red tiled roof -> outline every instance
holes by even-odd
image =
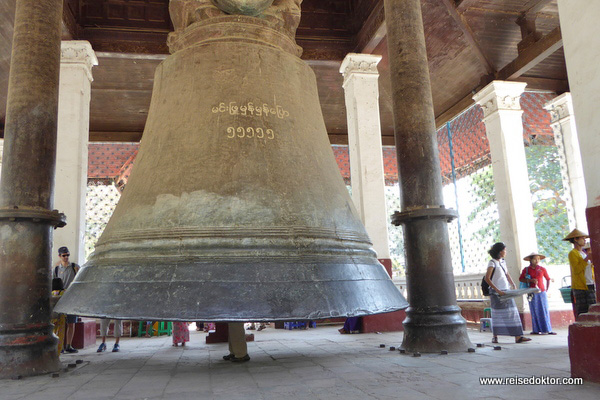
[[[121,169],[125,163],[139,148],[139,144],[135,143],[90,143],[88,146],[88,178],[115,178],[119,174]]]
[[[551,119],[550,113],[543,108],[546,103],[556,97],[556,94],[552,93],[534,92],[525,92],[521,97],[521,106],[524,112],[523,115],[524,137],[528,139],[533,135],[540,136],[553,136],[553,132],[550,125]]]

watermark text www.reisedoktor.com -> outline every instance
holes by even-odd
[[[480,385],[583,385],[583,378],[561,377],[535,376],[515,376],[513,377],[479,377]]]

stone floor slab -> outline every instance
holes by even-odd
[[[171,400],[197,398],[221,400],[225,399],[298,400],[373,399],[382,400],[402,398],[417,399],[529,399],[567,399],[588,400],[600,398],[600,385],[589,383],[579,386],[538,385],[531,386],[480,385],[480,377],[548,376],[553,377],[570,377],[566,330],[559,331],[557,336],[540,336],[525,344],[510,343],[510,338],[501,338],[502,351],[495,351],[489,343],[491,334],[468,330],[472,343],[486,343],[486,347],[476,349],[476,353],[424,354],[418,357],[389,350],[389,346],[402,344],[402,332],[376,334],[340,335],[337,330],[340,326],[320,326],[316,329],[289,331],[268,329],[255,333],[255,341],[248,344],[251,362],[236,364],[221,359],[227,352],[227,344],[206,345],[204,332],[191,332],[191,340],[185,348],[171,347],[171,338],[166,336],[149,338],[122,338],[121,352],[97,354],[95,346],[73,355],[62,355],[61,360],[66,364],[81,360],[76,368],[60,372],[60,378],[45,376],[31,377],[16,381],[0,380],[0,400],[159,399]]]

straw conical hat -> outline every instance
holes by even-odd
[[[539,256],[541,261],[547,257],[543,255],[536,252],[532,252],[532,253],[523,258],[523,260],[528,261],[529,261],[535,256]]]
[[[575,229],[569,233],[563,240],[567,241],[570,239],[581,237],[585,237],[585,238],[589,237],[587,234],[577,229]]]

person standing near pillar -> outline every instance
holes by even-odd
[[[184,347],[186,342],[190,340],[189,328],[187,322],[178,321],[174,321],[172,325],[173,326],[172,337],[174,347],[178,347],[179,343],[181,343],[181,346]]]
[[[69,249],[65,246],[63,246],[58,249],[58,255],[60,260],[54,268],[53,271],[53,278],[60,278],[62,281],[64,290],[68,289],[80,268],[78,264],[69,261],[70,254]],[[66,332],[66,342],[64,350],[69,353],[76,353],[79,351],[72,347],[72,342],[75,328],[75,324],[77,320],[77,316],[68,314],[66,318],[67,327]]]
[[[589,262],[586,268],[585,273],[586,285],[591,288],[595,290],[596,286],[595,281],[595,270],[594,265],[592,259],[591,260],[592,255],[591,244],[588,240],[584,246],[583,245],[582,251],[591,258]]]
[[[106,342],[106,338],[108,334],[109,327],[111,319],[104,318],[100,320],[100,330],[102,338],[102,342],[98,348],[96,352],[103,352],[107,350]],[[122,335],[123,329],[123,320],[114,320],[114,331],[115,343],[113,347],[112,352],[120,352],[120,346],[119,342]]]
[[[571,295],[574,314],[576,321],[580,314],[587,313],[590,305],[596,303],[594,284],[588,285],[585,276],[586,270],[591,262],[591,249],[589,253],[583,252],[583,247],[586,242],[588,235],[577,229],[573,229],[563,240],[568,241],[573,244],[573,249],[568,255],[569,262],[571,270]]]
[[[245,362],[250,360],[249,354],[248,356],[246,339],[244,327],[244,323],[236,322],[234,323],[228,323],[228,334],[229,354],[222,357],[224,358],[222,359],[234,362]]]
[[[537,293],[528,294],[530,312],[532,323],[532,330],[529,334],[544,334],[555,335],[556,333],[552,331],[547,294],[550,285],[551,279],[546,269],[538,263],[542,260],[546,258],[544,255],[534,252],[523,258],[524,261],[528,261],[530,264],[522,270],[519,281],[525,284],[530,288],[537,288],[541,291]],[[546,281],[544,285],[544,278]]]
[[[488,252],[492,258],[489,262],[485,278],[490,287],[490,299],[493,337],[492,343],[498,343],[498,335],[515,336],[515,343],[522,343],[532,340],[523,336],[523,328],[515,302],[513,298],[503,299],[502,297],[505,293],[505,291],[517,288],[509,273],[504,258],[507,254],[505,243],[499,242],[494,244]]]

